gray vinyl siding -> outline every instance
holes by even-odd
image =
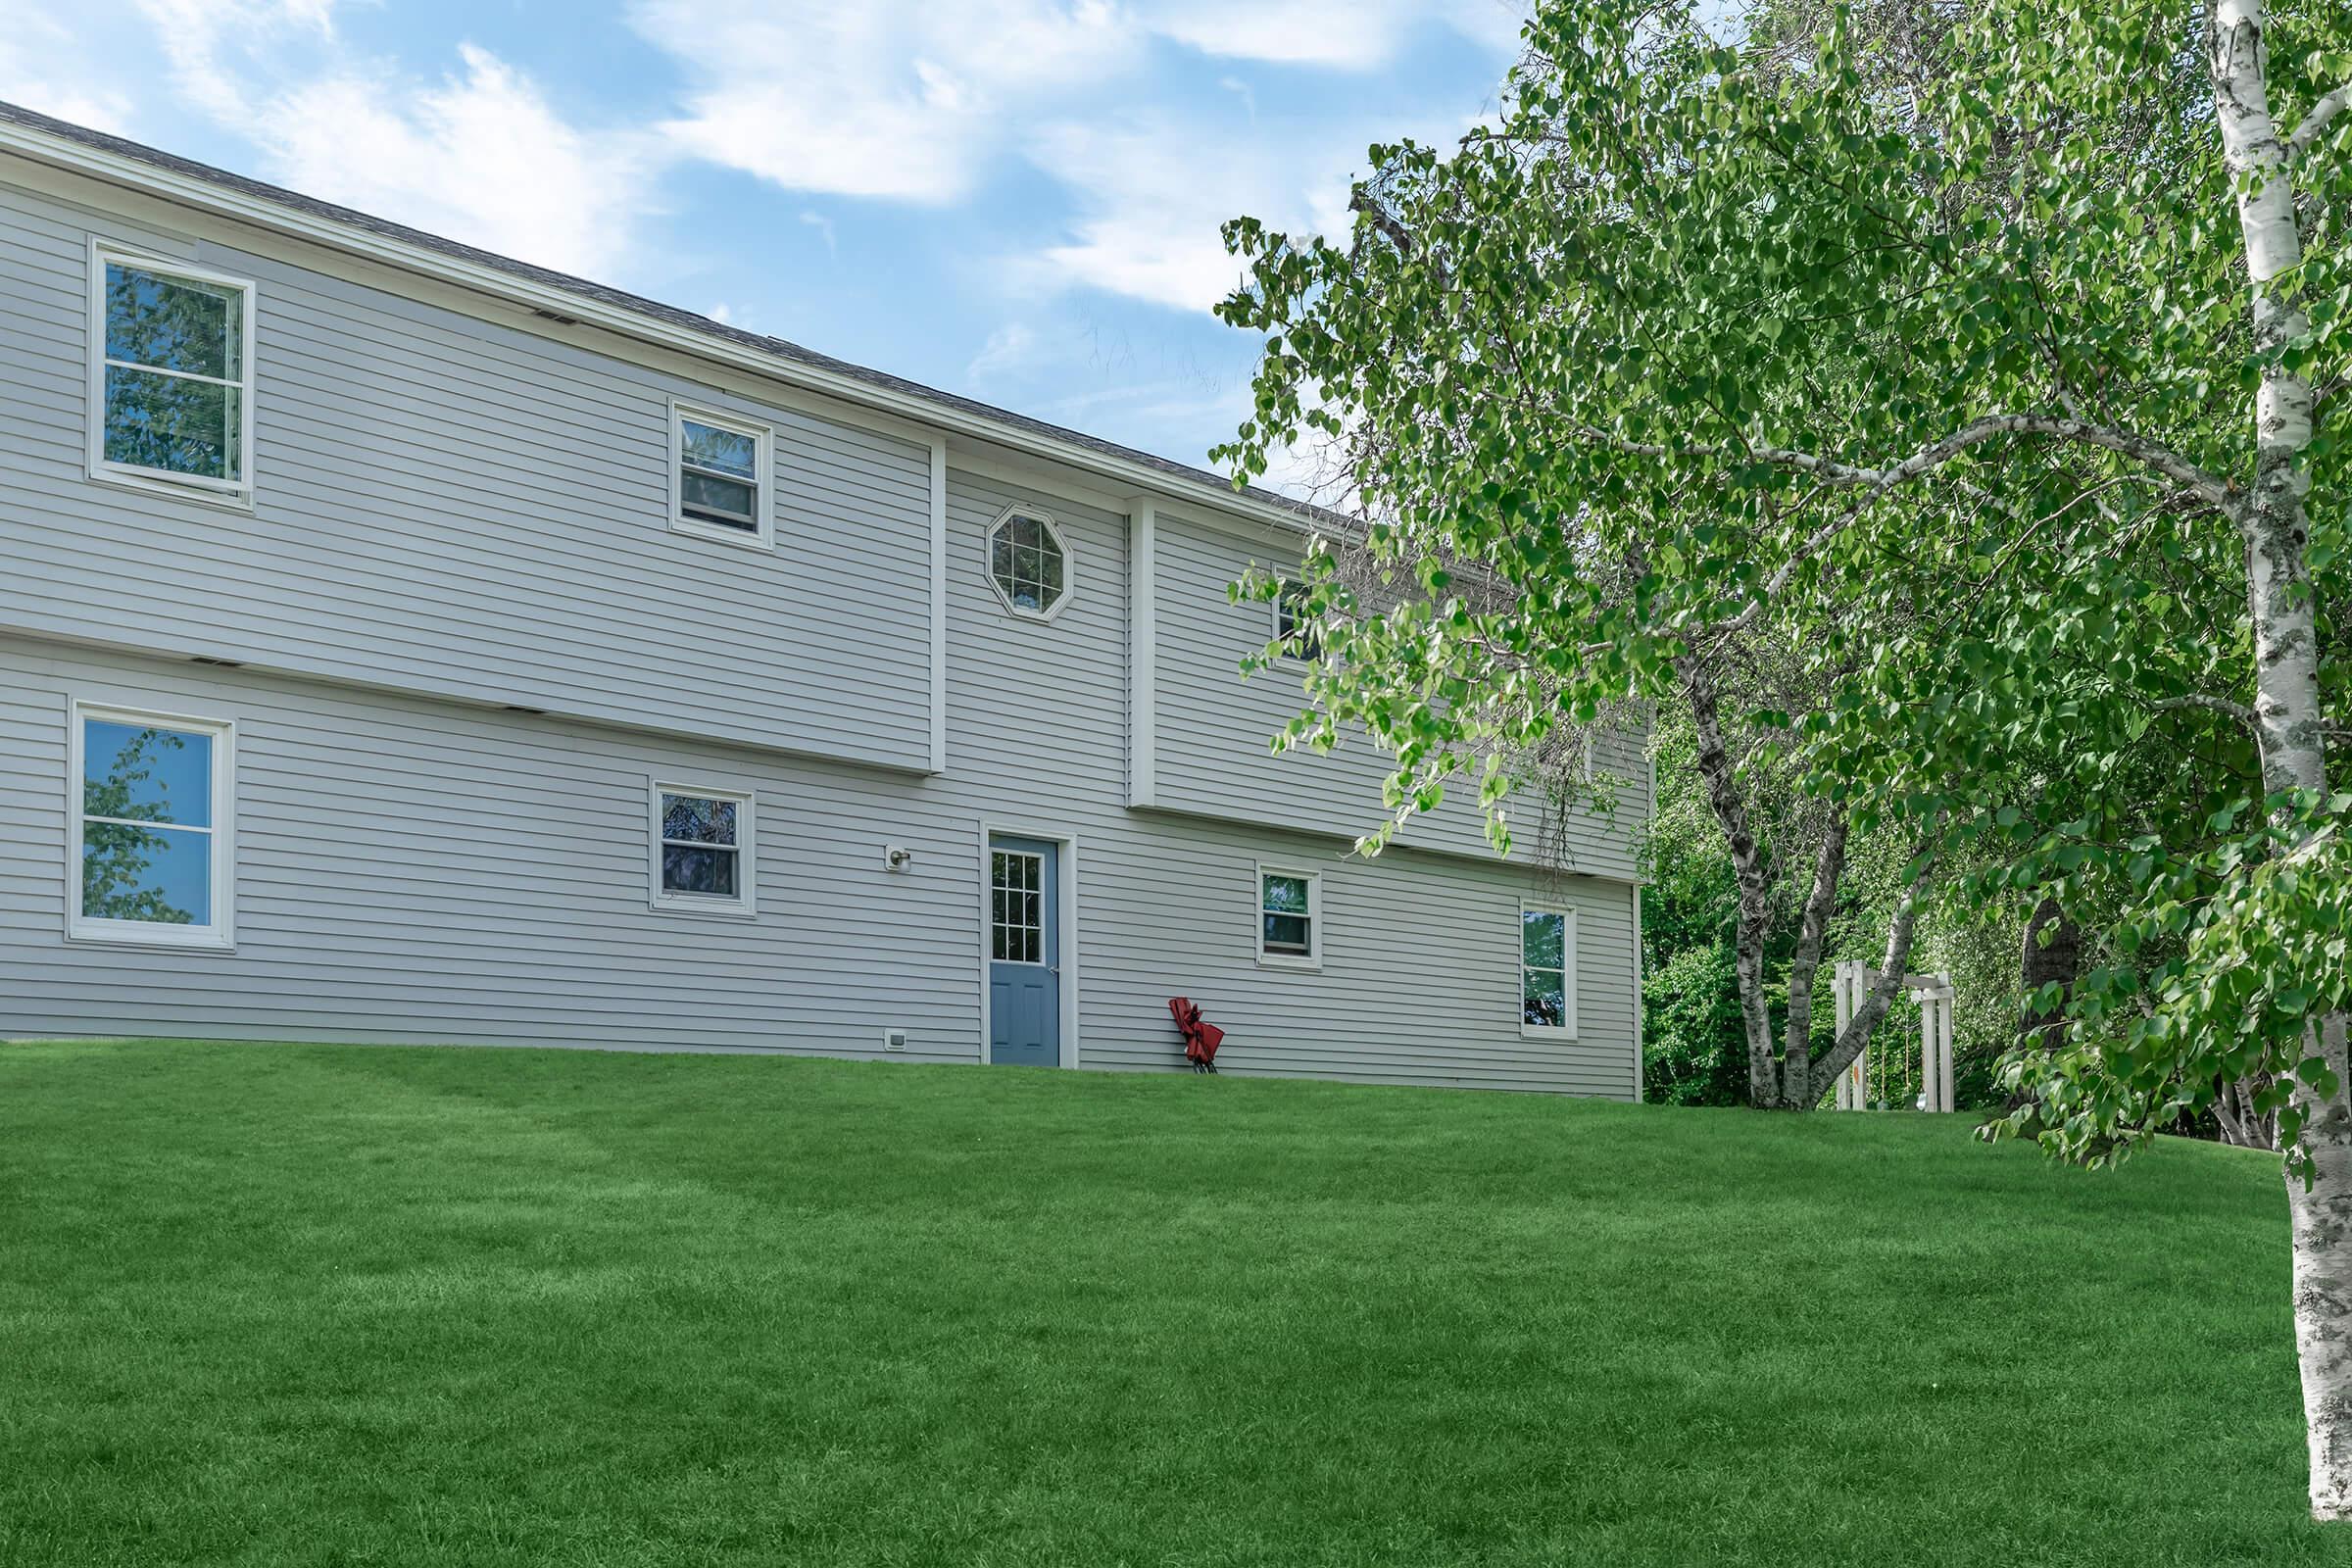
[[[0,187],[0,468],[11,523],[0,539],[0,621],[37,632],[173,653],[196,651],[285,670],[716,737],[881,765],[927,766],[930,730],[930,449],[916,442],[730,396],[610,358],[246,252],[159,235],[48,198]],[[93,234],[257,283],[256,502],[252,512],[92,483],[85,477],[88,244]],[[670,398],[730,410],[774,427],[775,550],[765,554],[670,530]]]
[[[1046,626],[1005,616],[979,573],[979,527],[1005,491],[956,476],[955,590],[951,772],[928,779],[241,671],[0,638],[0,1036],[78,1034],[743,1048],[879,1057],[885,1028],[909,1030],[908,1059],[972,1062],[979,1053],[981,821],[1075,837],[1079,1064],[1100,1069],[1178,1070],[1182,1059],[1164,999],[1187,994],[1230,1031],[1227,1071],[1626,1096],[1633,1093],[1630,888],[1581,877],[1550,888],[1516,867],[1400,852],[1372,864],[1336,857],[1328,839],[1126,810],[1115,747],[1063,750],[1088,723],[1115,723],[1121,698],[1116,584]],[[227,954],[159,952],[64,941],[67,723],[74,698],[236,721],[237,949]],[[649,897],[648,788],[658,778],[757,794],[758,918],[745,920],[654,910]],[[1579,908],[1580,1039],[1523,1040],[1516,1010],[1518,907],[1532,890]],[[1320,972],[1260,968],[1253,957],[1253,876],[1260,860],[1321,869],[1326,961]],[[1117,559],[1116,519],[1064,506],[1055,514],[1075,547]],[[883,870],[886,843],[915,850],[910,871]]]
[[[1382,789],[1393,762],[1358,731],[1325,754],[1299,748],[1276,755],[1267,744],[1305,705],[1298,666],[1279,663],[1244,678],[1239,671],[1244,657],[1262,651],[1272,632],[1272,607],[1259,600],[1232,601],[1226,588],[1253,564],[1292,569],[1297,558],[1275,559],[1230,534],[1162,514],[1156,524],[1158,679],[1155,692],[1157,803],[1168,808],[1352,837],[1374,830],[1386,819]],[[1510,805],[1515,856],[1548,858],[1571,870],[1619,879],[1635,876],[1634,845],[1645,825],[1649,804],[1647,768],[1641,737],[1610,735],[1596,745],[1595,773],[1618,784],[1609,813],[1580,802],[1556,827],[1524,793]],[[1439,811],[1410,821],[1398,842],[1481,857],[1491,855],[1473,774],[1452,783]]]
[[[273,248],[197,245],[0,186],[0,1036],[122,1034],[773,1050],[882,1057],[885,1029],[908,1031],[908,1059],[971,1062],[981,1054],[983,823],[1074,843],[1077,1060],[1088,1068],[1180,1070],[1166,999],[1186,994],[1228,1031],[1228,1071],[1627,1096],[1635,1092],[1634,899],[1629,882],[1495,860],[1469,820],[1368,863],[1343,852],[1379,809],[1374,757],[1307,776],[1263,750],[1297,696],[1238,678],[1239,656],[1264,639],[1265,606],[1230,607],[1223,586],[1246,559],[1229,537],[1162,516],[1159,767],[1172,811],[1130,808],[1128,518],[953,466],[948,473],[946,765],[931,774],[931,447],[739,396],[278,261]],[[255,279],[260,291],[255,510],[243,512],[93,483],[83,472],[85,254],[90,231]],[[235,949],[212,954],[67,941],[68,719],[74,699],[237,723]],[[669,530],[668,399],[739,410],[775,429],[775,552],[765,556]],[[648,795],[656,780],[757,795],[757,917],[704,917],[652,906]],[[987,583],[986,527],[1013,504],[1051,514],[1074,555],[1075,597],[1050,623],[1009,615]],[[1579,1039],[1526,1038],[1518,1022],[1520,906],[1530,897],[1578,910]],[[1319,869],[1324,966],[1269,969],[1254,959],[1258,863]],[[885,845],[911,848],[910,868],[885,870]]]

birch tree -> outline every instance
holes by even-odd
[[[2285,1158],[2314,1513],[2352,1515],[2352,1110],[2345,1064],[2352,864],[2327,757],[2344,693],[2326,639],[2343,598],[2344,231],[2352,179],[2352,7],[2220,0],[2115,9],[2082,0],[1752,11],[1727,24],[1686,8],[1545,0],[1497,122],[1449,149],[1377,147],[1352,234],[1336,243],[1228,225],[1250,278],[1222,313],[1266,337],[1252,416],[1227,454],[1244,474],[1304,432],[1361,449],[1366,549],[1418,591],[1378,603],[1326,575],[1314,607],[1330,627],[1303,744],[1358,722],[1394,753],[1399,817],[1472,783],[1508,842],[1506,753],[1612,702],[1668,692],[1769,634],[1834,678],[1821,711],[1784,717],[1813,788],[1859,830],[1911,834],[1923,893],[1938,847],[1966,838],[2018,889],[2102,883],[2125,910],[2098,939],[2114,960],[2073,986],[2066,1045],[2019,1053],[2008,1073],[2021,1105],[2001,1126],[2077,1159],[2115,1160],[2185,1108],[2275,1116]],[[2259,781],[2243,801],[2122,799],[2149,747],[2209,761],[2242,750]],[[1749,1019],[1762,1102],[1791,1103],[1835,1068]],[[1889,16],[1935,40],[1934,70],[1888,74]],[[1472,573],[1511,585],[1502,605],[1455,590]],[[2030,798],[2022,754],[2061,762]]]

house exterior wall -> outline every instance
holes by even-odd
[[[912,442],[746,399],[213,241],[192,240],[0,183],[0,463],[9,500],[0,618],[24,629],[173,653],[193,650],[277,668],[773,745],[848,760],[920,767],[929,762],[930,450]],[[257,282],[256,505],[250,510],[92,482],[85,475],[88,282],[93,237]],[[712,405],[772,426],[778,550],[761,553],[669,529],[670,399]],[[852,716],[834,699],[853,680],[862,699]]]
[[[1302,667],[1282,662],[1243,679],[1236,675],[1245,657],[1262,651],[1274,632],[1271,603],[1229,596],[1226,587],[1253,567],[1289,574],[1297,569],[1298,552],[1188,521],[1163,508],[1156,517],[1156,586],[1155,805],[1168,809],[1314,831],[1363,833],[1383,821],[1382,793],[1394,761],[1359,733],[1348,734],[1327,754],[1302,747],[1276,753],[1268,743],[1303,708]],[[1520,791],[1505,806],[1515,840],[1531,852],[1542,838],[1557,863],[1587,873],[1630,880],[1636,873],[1634,849],[1649,811],[1647,760],[1641,739],[1612,733],[1596,737],[1594,773],[1615,790],[1607,812],[1580,800],[1548,833],[1542,806]],[[1449,783],[1446,799],[1436,812],[1408,820],[1400,842],[1478,857],[1490,853],[1474,774]]]
[[[0,162],[0,1032],[747,1048],[882,1056],[884,1030],[906,1030],[908,1058],[971,1062],[983,1054],[983,837],[988,826],[1066,839],[1075,868],[1067,1062],[1096,1068],[1175,1069],[1182,1061],[1164,1000],[1187,994],[1228,1031],[1227,1070],[1628,1096],[1637,1092],[1636,898],[1624,820],[1595,824],[1571,875],[1493,858],[1473,819],[1420,824],[1377,862],[1348,856],[1348,839],[1378,820],[1377,757],[1306,774],[1264,748],[1298,694],[1234,666],[1264,636],[1265,607],[1228,605],[1223,583],[1257,551],[1275,550],[1167,509],[1146,591],[1162,633],[1150,728],[1163,798],[1135,805],[1136,499],[1010,478],[936,434],[722,384],[359,281],[270,239],[11,186]],[[260,288],[255,503],[249,511],[122,490],[84,473],[83,320],[92,235],[254,278]],[[235,721],[235,946],[227,952],[167,952],[66,938],[69,717],[74,701]],[[670,398],[741,411],[775,430],[776,548],[767,554],[690,538],[667,527]],[[758,916],[741,920],[656,908],[650,897],[649,794],[656,781],[756,795]],[[1071,548],[1076,593],[1050,622],[1010,615],[988,583],[986,530],[1010,506],[1050,514]],[[1577,911],[1577,1038],[1528,1037],[1519,1025],[1519,910],[1531,899]],[[1261,966],[1254,942],[1258,865],[1309,868],[1322,877],[1322,967]],[[907,869],[885,869],[886,844],[915,852]]]

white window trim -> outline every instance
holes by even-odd
[[[772,426],[742,415],[672,398],[669,403],[669,458],[668,472],[669,515],[671,530],[697,538],[752,550],[768,551],[773,549],[773,495],[775,480]],[[757,466],[757,532],[750,532],[687,515],[683,506],[683,421],[688,418],[755,439]]]
[[[257,288],[255,281],[111,244],[93,235],[88,251],[86,340],[86,460],[88,476],[94,481],[245,510],[252,509],[257,468],[254,438],[257,369],[256,351]],[[245,474],[234,482],[113,462],[104,455],[106,354],[106,270],[109,263],[240,291],[241,297],[240,361],[244,375],[234,383],[240,390],[238,441]]]
[[[750,918],[757,915],[756,794],[749,790],[674,780],[651,781],[648,794],[649,900],[657,911],[729,918]],[[737,806],[738,893],[733,898],[668,891],[662,884],[662,797],[666,794],[728,802]]]
[[[1251,928],[1255,959],[1259,966],[1307,970],[1321,970],[1327,944],[1320,892],[1320,873],[1298,865],[1275,862],[1257,862],[1252,869]],[[1264,880],[1273,875],[1300,878],[1306,882],[1310,952],[1302,955],[1267,951],[1264,936]]]
[[[1558,904],[1523,899],[1514,928],[1515,950],[1515,972],[1519,983],[1511,1003],[1520,1019],[1522,1037],[1572,1041],[1578,1038],[1579,1004],[1577,983],[1578,920],[1577,911]],[[1563,1024],[1556,1026],[1530,1024],[1525,1019],[1525,917],[1529,914],[1554,914],[1563,918]]]
[[[1073,602],[1077,592],[1078,557],[1054,517],[1039,508],[1017,503],[1003,509],[983,532],[981,557],[984,576],[1004,612],[1017,618],[1037,622],[1052,622]],[[1016,515],[1037,520],[1060,549],[1063,562],[1063,591],[1052,606],[1039,611],[1017,607],[999,581],[993,565],[993,542],[998,531]]]
[[[227,952],[234,948],[234,765],[235,726],[234,721],[129,709],[76,700],[70,704],[67,789],[66,936],[69,941],[185,951]],[[209,736],[213,739],[210,810],[212,921],[202,926],[84,916],[81,905],[83,887],[85,726],[91,720],[140,725]]]

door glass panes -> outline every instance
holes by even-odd
[[[102,453],[109,463],[241,484],[245,478],[242,428],[246,368],[242,361],[246,290],[111,262],[106,265]]]
[[[661,797],[661,875],[663,894],[733,900],[741,899],[739,820],[740,803],[729,799],[664,793]]]
[[[82,720],[81,835],[81,914],[84,918],[190,926],[214,924],[214,735],[95,718]]]
[[[1057,535],[1044,519],[1015,513],[1001,520],[990,536],[990,562],[993,578],[1007,604],[1016,611],[1043,615],[1057,606],[1067,590],[1067,556]]]
[[[1261,877],[1262,947],[1266,953],[1301,956],[1313,955],[1312,912],[1309,877],[1270,872]]]
[[[1012,851],[991,851],[991,901],[992,957],[999,961],[1044,963],[1044,857],[1035,854]]]
[[[1530,1026],[1558,1028],[1566,1026],[1566,916],[1559,912],[1531,910],[1523,912],[1523,1022]]]

